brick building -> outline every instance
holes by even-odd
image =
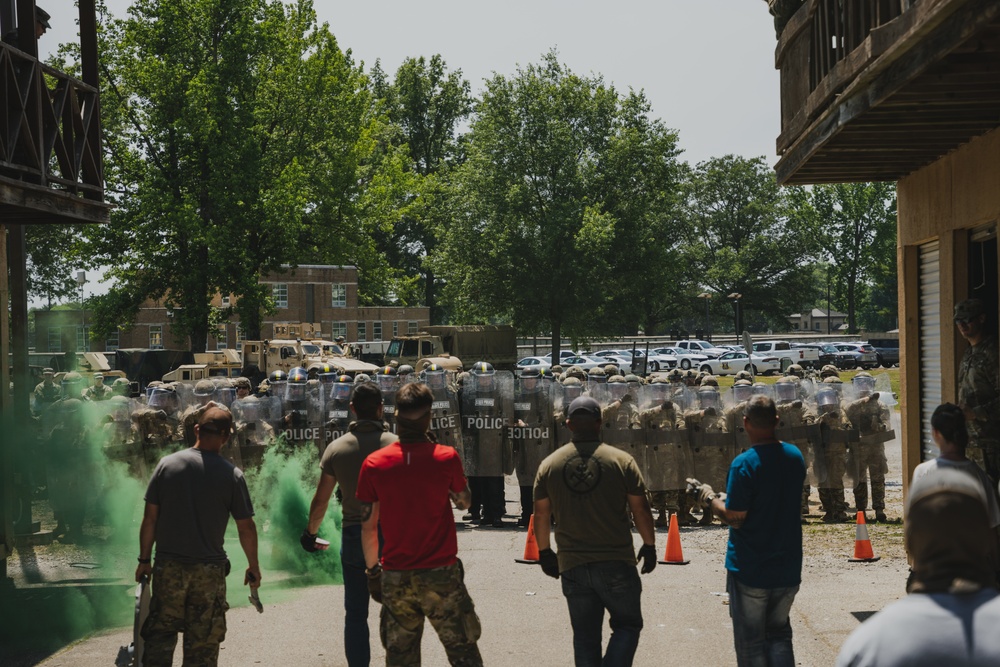
[[[276,307],[275,314],[265,317],[260,335],[266,339],[273,337],[273,324],[307,322],[320,323],[324,337],[333,338],[343,335],[351,342],[389,340],[393,335],[414,332],[429,325],[429,309],[425,307],[358,306],[358,269],[353,266],[304,265],[264,276],[260,282],[271,285]],[[188,349],[187,339],[177,340],[171,329],[172,313],[160,302],[148,301],[141,306],[134,327],[124,330],[104,341],[89,341],[90,310],[35,311],[35,352],[64,352],[73,344],[77,350],[108,351],[120,348],[167,348]],[[235,313],[208,343],[209,348],[238,348],[240,344],[239,318]],[[223,308],[235,304],[233,297],[218,295],[213,300],[214,307]]]

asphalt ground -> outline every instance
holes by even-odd
[[[572,665],[571,629],[559,582],[544,576],[539,567],[514,563],[523,551],[526,531],[512,527],[501,529],[471,527],[461,522],[457,511],[459,554],[465,566],[466,581],[482,623],[481,652],[487,665]],[[907,569],[900,524],[868,525],[874,552],[882,559],[874,563],[848,563],[854,549],[855,525],[826,525],[819,522],[818,500],[814,489],[810,524],[804,527],[804,580],[791,612],[795,652],[798,665],[831,665],[845,637],[864,619],[903,595]],[[635,660],[635,665],[735,665],[725,586],[724,554],[728,528],[681,528],[682,547],[690,565],[657,567],[655,571],[642,577],[644,626]],[[220,665],[325,666],[343,665],[343,595],[339,585],[291,589],[271,584],[266,570],[261,595],[266,609],[261,615],[248,605],[236,575],[230,575],[228,633],[221,652]],[[9,660],[4,664],[82,667],[112,665],[119,647],[131,641],[130,627],[92,635],[40,660]],[[890,471],[887,480],[889,519],[902,515],[901,461],[898,441],[887,446]],[[443,650],[428,623],[421,648],[425,665],[447,665]],[[385,655],[378,641],[378,606],[372,603],[370,620],[373,664],[381,664]],[[517,509],[518,487],[507,485],[509,520],[513,523]],[[667,529],[657,529],[657,552],[664,553]],[[174,664],[181,665],[180,642]],[[611,630],[604,628],[605,643]]]

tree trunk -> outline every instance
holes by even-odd
[[[551,361],[553,366],[560,364],[561,338],[561,322],[554,320],[551,323]]]
[[[436,305],[435,280],[435,275],[432,270],[427,269],[425,275],[425,291],[424,300],[425,304],[429,309],[429,318],[431,324],[442,324],[440,308]]]

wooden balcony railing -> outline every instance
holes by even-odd
[[[99,202],[104,201],[104,190],[99,103],[99,90],[43,63],[6,43],[0,43],[0,172],[0,176],[59,190]]]
[[[787,24],[779,39],[776,55],[776,66],[781,72],[782,132],[778,139],[778,153],[783,153],[816,114],[869,64],[910,27],[910,10],[919,4],[923,7],[935,4],[937,0],[812,0],[807,0]]]

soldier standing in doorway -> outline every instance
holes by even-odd
[[[956,305],[954,319],[961,334],[969,344],[962,358],[959,371],[959,405],[965,414],[969,438],[967,456],[985,470],[995,486],[1000,482],[1000,361],[996,336],[987,332],[983,302],[978,299],[968,299]]]

